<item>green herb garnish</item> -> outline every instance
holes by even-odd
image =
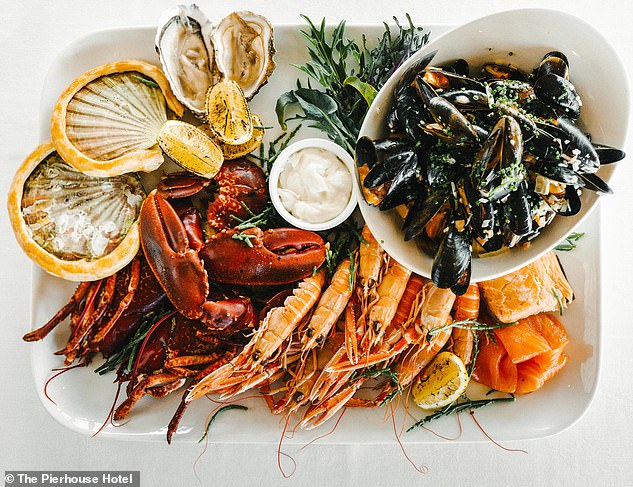
[[[349,269],[349,275],[348,280],[349,290],[353,292],[355,282],[356,266],[356,261],[354,252],[350,250],[348,253],[348,256],[350,260]]]
[[[309,28],[302,33],[306,40],[310,60],[297,68],[308,76],[307,85],[297,81],[297,89],[282,94],[277,101],[276,111],[280,125],[284,128],[289,120],[301,120],[322,131],[331,139],[352,154],[361,124],[377,92],[396,69],[414,52],[428,42],[429,33],[422,34],[422,29],[414,26],[407,14],[408,26],[403,28],[394,17],[398,31],[393,35],[388,25],[384,23],[385,29],[375,48],[369,49],[363,36],[362,46],[346,37],[344,21],[338,24],[328,36],[324,18],[317,27],[308,17],[304,16]],[[311,82],[318,83],[323,89],[313,88]]]
[[[578,233],[574,232],[567,236],[564,242],[555,247],[555,250],[562,251],[570,251],[576,248],[578,240],[584,236],[584,233]]]
[[[444,331],[454,328],[458,328],[470,330],[488,331],[515,325],[519,322],[503,323],[487,324],[481,323],[475,320],[461,320],[463,321],[458,321],[436,328],[429,329],[428,335],[432,336]]]
[[[468,410],[476,410],[496,402],[515,402],[515,397],[510,393],[510,397],[496,398],[477,400],[471,400],[467,398],[461,402],[456,401],[441,409],[421,419],[415,423],[406,430],[408,432],[416,428],[426,424],[434,420],[444,416],[448,416],[455,413],[459,413]]]
[[[121,350],[107,358],[105,362],[95,369],[95,373],[103,375],[118,368],[124,362],[126,362],[123,373],[131,371],[138,350],[150,329],[166,314],[172,311],[169,309],[161,308],[159,310],[147,313],[142,320],[134,334]]]
[[[563,316],[564,307],[561,296],[555,288],[552,288],[551,290],[558,303],[560,316]]]
[[[233,234],[231,238],[237,240],[243,241],[244,242],[251,248],[253,248],[253,245],[250,240],[256,238],[256,235],[249,234],[243,233],[245,232],[241,232],[239,233]]]
[[[222,407],[215,412],[211,417],[209,421],[206,426],[205,431],[203,435],[198,442],[198,443],[202,442],[205,438],[207,438],[209,433],[209,429],[211,425],[219,414],[225,411],[236,409],[245,411],[248,410],[248,407],[241,405],[232,404],[228,405]]]
[[[131,75],[132,77],[133,78],[146,85],[153,88],[160,88],[158,84],[152,80],[136,75]]]

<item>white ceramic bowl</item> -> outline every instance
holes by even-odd
[[[386,118],[392,106],[394,89],[407,69],[423,56],[437,49],[432,65],[437,65],[460,58],[466,59],[472,68],[491,62],[511,64],[529,72],[538,64],[544,54],[552,50],[562,51],[568,57],[570,65],[570,79],[575,86],[583,102],[580,120],[581,126],[592,134],[592,141],[623,148],[628,127],[630,96],[627,78],[623,65],[614,50],[601,34],[585,22],[567,13],[543,9],[521,9],[490,15],[459,27],[435,39],[415,54],[395,72],[377,95],[363,123],[360,134],[376,140],[387,135]],[[472,282],[491,279],[522,267],[550,250],[575,229],[597,204],[599,195],[585,189],[582,196],[582,210],[573,217],[557,217],[527,249],[514,249],[496,256],[484,258],[474,258],[472,262]],[[359,197],[359,207],[368,226],[387,252],[402,264],[423,276],[431,276],[432,258],[421,251],[413,241],[405,242],[401,228],[402,220],[394,210],[383,212],[369,205]],[[611,179],[616,164],[600,167],[598,175],[607,182]]]
[[[338,159],[342,161],[352,176],[352,181],[356,171],[354,161],[347,151],[335,143],[329,140],[320,138],[309,138],[295,142],[284,149],[279,155],[272,166],[269,177],[269,191],[272,203],[282,218],[292,225],[302,229],[314,231],[321,231],[330,229],[344,222],[352,213],[356,207],[358,200],[358,189],[357,184],[352,183],[352,190],[349,201],[341,213],[336,217],[328,221],[317,223],[310,223],[302,220],[291,214],[284,206],[280,198],[278,185],[279,181],[279,177],[288,162],[290,156],[302,149],[309,148],[317,148],[326,150],[336,155]]]

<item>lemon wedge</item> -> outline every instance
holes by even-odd
[[[258,115],[252,114],[251,118],[253,125],[253,136],[245,144],[235,145],[227,144],[215,138],[215,134],[208,125],[200,125],[198,128],[204,132],[208,136],[215,139],[223,154],[225,160],[233,160],[248,155],[260,147],[263,141],[264,133],[264,129],[262,128],[262,123]]]
[[[421,409],[432,410],[439,409],[448,405],[455,401],[464,393],[469,381],[468,373],[465,365],[461,359],[456,355],[450,352],[441,352],[435,358],[426,368],[424,374],[416,379],[412,387],[412,393],[414,401]]]
[[[185,122],[174,120],[170,120],[163,125],[158,135],[158,141],[161,148],[171,159],[183,168],[193,173],[206,178],[211,178],[215,176],[221,167],[224,159],[221,149],[216,143],[201,130]]]
[[[206,113],[209,126],[218,139],[227,144],[238,145],[248,142],[253,136],[253,125],[249,108],[245,97],[238,83],[229,79],[215,85],[209,90],[206,100]]]

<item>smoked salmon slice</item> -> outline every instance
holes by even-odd
[[[496,342],[486,339],[485,335],[480,336],[480,348],[472,379],[494,389],[505,392],[515,392],[521,394],[532,392],[540,388],[563,368],[569,358],[562,352],[569,341],[565,329],[553,314],[544,313],[523,319],[516,325],[494,330]]]
[[[496,339],[502,343],[513,363],[517,364],[523,362],[544,352],[552,350],[549,343],[538,331],[528,318],[520,321],[515,325],[493,330]]]
[[[518,375],[517,366],[513,363],[503,345],[487,338],[484,334],[480,334],[479,339],[480,348],[472,375],[473,380],[486,385],[496,390],[511,393],[515,392],[518,380]]]
[[[518,376],[518,380],[515,393],[524,394],[535,391],[541,388],[547,380],[551,379],[555,375],[562,369],[567,362],[568,357],[562,353],[562,349],[556,349],[541,354],[517,366]]]

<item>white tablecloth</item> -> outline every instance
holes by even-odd
[[[407,447],[409,455],[418,463],[425,463],[431,470],[422,476],[406,462],[398,446],[314,446],[295,456],[298,470],[289,482],[284,480],[277,469],[275,445],[237,445],[211,446],[196,468],[203,485],[361,485],[403,485],[408,482],[465,485],[633,485],[633,352],[633,297],[633,253],[630,246],[633,241],[633,164],[630,159],[622,164],[613,186],[616,194],[603,200],[604,284],[603,361],[598,395],[587,414],[572,428],[552,438],[511,443],[507,446],[528,450],[528,454],[506,452],[489,443],[473,444],[448,443]],[[0,368],[0,470],[52,469],[87,470],[120,469],[141,470],[142,486],[197,485],[192,465],[200,450],[199,445],[109,441],[81,436],[55,423],[40,404],[30,375],[29,346],[20,339],[29,322],[31,264],[16,245],[4,211],[1,221],[0,307],[1,311]],[[122,26],[154,24],[163,9],[175,3],[170,0],[135,2],[121,0],[91,1],[4,1],[0,21],[1,83],[0,140],[0,160],[4,169],[0,178],[0,193],[5,199],[13,171],[38,142],[38,100],[51,59],[69,42],[93,30]],[[325,14],[329,21],[376,22],[409,12],[418,23],[458,24],[499,10],[527,6],[525,2],[510,0],[430,2],[381,1],[293,0],[224,2],[200,0],[201,8],[217,19],[232,10],[245,8],[265,13],[273,22],[297,22],[301,12],[316,20]],[[573,13],[595,25],[615,45],[632,77],[633,69],[633,7],[625,0],[605,2],[585,0],[545,1],[532,1],[529,6],[554,7]],[[633,155],[633,137],[624,149]]]

